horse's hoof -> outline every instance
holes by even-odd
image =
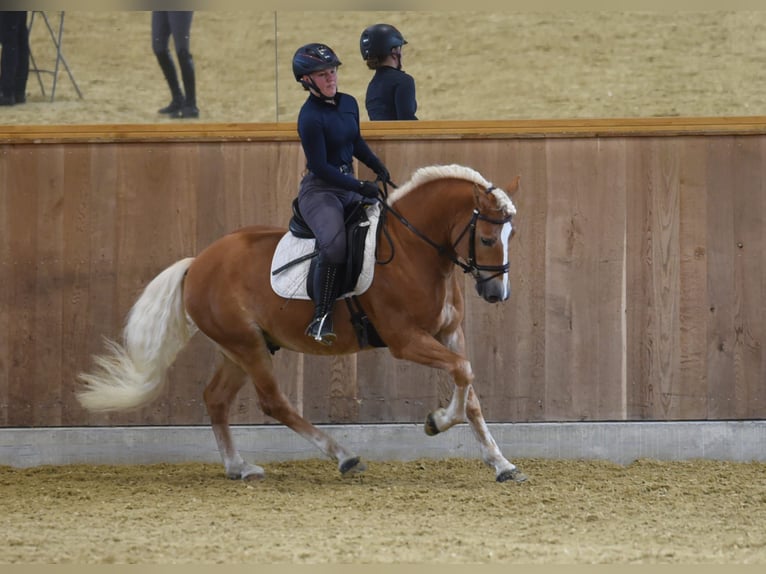
[[[259,481],[265,479],[265,473],[263,470],[257,471],[259,470],[252,470],[254,471],[246,472],[242,473],[241,479],[246,482]]]
[[[366,470],[366,464],[362,463],[359,457],[353,457],[342,462],[339,468],[342,476],[348,476],[360,473]]]
[[[265,472],[262,467],[255,465],[245,465],[243,466],[239,466],[229,469],[226,473],[227,478],[234,480],[242,480],[247,481],[262,480],[265,476]]]
[[[437,426],[434,418],[433,413],[429,413],[426,420],[424,427],[425,433],[429,436],[434,436],[440,433],[440,431]]]
[[[528,477],[517,469],[510,470],[505,470],[499,473],[496,478],[496,481],[499,482],[513,481],[517,483],[521,483],[526,481]]]

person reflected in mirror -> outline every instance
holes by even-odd
[[[196,98],[195,71],[193,59],[190,49],[190,32],[194,11],[153,11],[151,20],[152,48],[171,92],[171,102],[165,107],[157,111],[161,114],[165,114],[172,118],[197,118],[199,114]],[[172,34],[176,56],[183,84],[183,92],[180,86],[176,69],[169,48],[169,40]]]
[[[416,91],[414,78],[402,70],[402,48],[407,42],[402,35],[394,26],[382,23],[367,27],[362,33],[360,39],[360,50],[367,67],[375,72],[367,87],[365,104],[370,121],[405,120],[417,120],[416,114],[417,108]]]
[[[27,25],[27,11],[0,11],[0,42],[2,46],[2,53],[0,57],[0,106],[10,106],[24,103],[26,99],[26,87],[29,71],[30,50],[29,45],[29,33]]]

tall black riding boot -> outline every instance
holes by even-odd
[[[331,345],[337,338],[333,331],[332,314],[335,302],[339,294],[339,284],[338,275],[342,265],[320,261],[313,285],[313,298],[315,305],[315,311],[311,322],[306,330],[306,334],[322,344]]]
[[[200,115],[196,102],[196,95],[195,72],[192,55],[187,51],[183,50],[177,54],[179,66],[184,86],[185,98],[184,104],[181,110],[174,113],[173,117],[180,118],[196,118]]]
[[[174,114],[182,109],[184,101],[184,96],[181,90],[176,70],[170,55],[169,51],[155,53],[157,59],[171,92],[172,99],[169,105],[157,111],[162,114]]]

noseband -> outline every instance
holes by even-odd
[[[397,212],[384,201],[379,201],[384,209],[395,216],[400,222],[417,236],[436,249],[439,255],[443,256],[462,269],[464,273],[470,273],[478,285],[505,273],[509,271],[510,263],[506,263],[502,265],[481,265],[476,262],[476,229],[478,221],[484,221],[497,225],[504,225],[512,220],[512,214],[500,219],[490,218],[480,213],[478,209],[474,209],[471,218],[454,243],[448,248],[433,241],[409,223],[406,218]],[[462,261],[452,253],[456,251],[457,246],[467,233],[469,234],[469,253],[467,261]],[[393,244],[385,231],[392,249],[391,257],[387,260],[382,262],[378,261],[379,264],[388,264],[393,258]],[[493,272],[489,277],[481,278],[480,271]],[[484,191],[489,195],[496,187],[492,185]],[[379,230],[385,226],[380,225]]]
[[[455,251],[457,246],[469,230],[469,253],[467,261],[463,262],[453,256],[449,255],[449,258],[457,265],[463,269],[464,273],[471,273],[478,284],[488,281],[509,271],[510,263],[506,263],[502,265],[481,265],[476,262],[476,233],[477,221],[481,220],[496,225],[503,225],[511,221],[512,214],[502,219],[496,219],[490,218],[481,214],[478,209],[474,209],[471,219],[459,236],[451,248]],[[481,271],[494,272],[489,277],[483,278],[479,275]],[[488,195],[495,188],[491,187],[485,191]]]

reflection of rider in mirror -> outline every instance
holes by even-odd
[[[415,83],[413,77],[402,70],[402,46],[408,43],[395,27],[387,24],[375,24],[365,29],[360,36],[360,51],[369,68],[376,71],[367,88],[365,103],[370,120],[417,120],[415,113],[417,109]]]
[[[165,114],[173,118],[196,118],[200,115],[196,102],[195,73],[192,55],[190,51],[190,31],[193,15],[193,11],[153,11],[151,23],[152,41],[152,48],[167,82],[171,92],[172,99],[169,105],[159,110],[159,114]],[[183,93],[179,84],[177,73],[168,48],[171,34],[174,41],[174,45],[184,87]]]

